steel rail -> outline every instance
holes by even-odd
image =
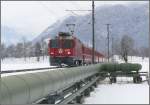
[[[49,69],[53,69],[60,68],[62,67],[47,67],[45,68],[37,68],[25,69],[11,70],[1,71],[0,74],[13,73],[22,72],[35,71]]]
[[[75,67],[77,66],[65,66],[63,67],[58,66],[54,67],[50,67],[40,68],[36,68],[26,69],[22,69],[12,70],[0,71],[0,74],[13,73],[22,72],[35,71],[43,70],[50,69],[62,68],[66,68]]]

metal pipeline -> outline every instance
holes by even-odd
[[[101,64],[97,64],[96,65],[86,66],[79,67],[67,68],[60,70],[48,71],[44,72],[30,73],[17,75],[13,75],[4,77],[1,78],[0,84],[1,88],[0,93],[0,103],[3,104],[26,104],[33,103],[38,100],[52,93],[62,89],[70,85],[80,81],[99,72]]]

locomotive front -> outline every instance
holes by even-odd
[[[73,36],[72,36],[68,33],[60,32],[59,35],[49,41],[49,49],[50,61],[50,65],[55,66],[57,66],[63,64],[69,65],[73,65],[73,59],[74,51],[73,53],[74,44],[74,40]]]

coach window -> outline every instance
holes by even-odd
[[[58,48],[59,47],[58,40],[51,40],[50,43],[50,48]]]
[[[63,48],[71,48],[73,45],[72,40],[67,40],[63,41]]]

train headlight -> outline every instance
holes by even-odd
[[[54,52],[49,53],[52,54],[54,54]]]
[[[67,51],[67,54],[71,54],[70,50],[68,53]]]

